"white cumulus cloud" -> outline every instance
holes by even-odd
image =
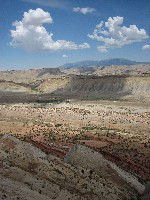
[[[150,49],[150,45],[145,45],[141,48],[144,50]]]
[[[75,43],[71,41],[61,40],[57,40],[55,41],[51,38],[53,37],[53,33],[47,31],[43,25],[44,24],[50,24],[54,21],[53,20],[50,14],[50,13],[44,11],[40,8],[38,8],[35,10],[30,9],[28,12],[24,12],[23,18],[22,21],[16,21],[11,24],[15,27],[15,30],[10,30],[11,34],[12,40],[10,43],[11,46],[17,48],[21,48],[27,51],[53,51],[65,49],[69,50],[74,49],[72,50],[89,48],[91,47],[86,43],[85,43],[78,45]]]
[[[64,55],[61,56],[64,58],[68,58],[68,56],[64,54]]]
[[[74,7],[76,8],[73,8],[73,12],[78,12],[84,14],[92,13],[92,12],[96,11],[96,9],[88,7],[82,8],[78,7]]]
[[[107,53],[108,52],[107,48],[106,48],[102,46],[98,46],[97,48],[99,52],[100,51],[102,53]]]
[[[109,48],[120,48],[124,46],[125,45],[131,44],[135,42],[139,42],[144,40],[144,39],[148,38],[148,35],[147,35],[145,30],[143,29],[138,29],[136,25],[130,25],[129,27],[123,26],[122,27],[123,21],[123,17],[118,16],[116,17],[112,17],[114,18],[109,17],[107,22],[105,22],[101,21],[101,23],[97,25],[92,34],[88,34],[88,38],[89,37],[94,40],[96,40],[103,43],[103,45],[99,46],[98,45],[98,50],[102,52],[107,52]]]
[[[84,43],[80,45],[79,44],[79,48],[83,49],[90,48],[90,45],[88,43]]]

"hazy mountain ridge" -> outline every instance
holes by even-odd
[[[132,61],[127,59],[121,58],[112,58],[114,59],[99,60],[100,61],[88,60],[80,61],[72,63],[67,63],[59,67],[62,68],[77,68],[84,67],[97,66],[95,67],[102,66],[118,65],[129,65],[144,64],[150,64],[149,62],[140,62]]]

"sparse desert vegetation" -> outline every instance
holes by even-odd
[[[0,92],[0,142],[2,174],[1,179],[3,199],[10,199],[10,193],[14,198],[23,199],[26,192],[34,198],[44,199],[102,199],[115,200],[147,198],[149,194],[147,190],[147,185],[150,178],[150,113],[149,100],[150,94],[149,85],[149,75],[109,75],[102,76],[94,75],[66,75],[59,70],[45,71],[39,70],[31,70],[31,77],[29,76],[30,72],[0,72],[1,79]],[[23,78],[19,80],[15,78],[17,73]],[[21,187],[20,193],[15,192]],[[90,155],[93,160],[90,163]],[[19,173],[20,179],[15,173]],[[102,164],[100,169],[97,167]],[[6,168],[9,173],[6,173]]]

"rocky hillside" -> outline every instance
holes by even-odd
[[[61,69],[61,70],[57,68],[53,69],[44,69],[21,71],[14,71],[0,72],[0,92],[4,94],[5,93],[12,93],[10,94],[21,93],[26,95],[29,94],[35,94],[39,95],[44,94],[52,96],[60,96],[63,98],[68,98],[91,99],[108,99],[112,100],[123,99],[131,99],[143,101],[149,101],[150,97],[150,80],[149,76],[150,70],[150,65],[135,65],[131,66],[118,66],[96,67],[84,67],[77,69]]]
[[[46,79],[52,76],[55,76],[63,74],[63,72],[61,72],[59,68],[45,68],[41,69],[37,69],[21,70],[17,70],[5,71],[1,71],[0,74],[0,80],[3,81],[11,81],[17,83],[23,83],[28,84],[33,83],[39,80]]]
[[[67,200],[71,199],[78,200],[113,200],[111,199],[120,200],[134,200],[139,199],[140,195],[145,191],[145,187],[134,177],[119,168],[105,159],[99,154],[85,147],[80,146],[76,146],[66,155],[65,162],[50,154],[46,154],[39,149],[28,143],[21,141],[13,136],[5,135],[0,138],[0,167],[1,165],[0,185],[1,199],[14,200],[12,199],[29,200],[49,200],[53,199],[58,200]]]
[[[74,76],[72,77],[63,77],[55,79],[52,79],[46,80],[40,84],[37,88],[39,91],[47,93],[51,93],[55,94],[69,97],[70,96],[78,98],[84,98],[105,99],[116,99],[132,97],[133,98],[138,99],[142,98],[143,99],[148,99],[150,96],[150,80],[149,76],[145,77],[119,76],[104,76],[100,77],[96,76]]]
[[[77,68],[76,67],[72,68],[62,68],[61,71],[67,74],[74,74],[79,75],[88,74],[92,75],[91,74],[100,76],[105,75],[135,75],[150,74],[150,64],[138,64],[136,65],[119,65],[103,66],[91,67],[85,66]]]

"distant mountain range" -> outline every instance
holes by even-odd
[[[109,59],[97,61],[91,60],[87,60],[71,63],[67,63],[59,67],[62,68],[77,68],[86,67],[97,66],[95,67],[102,66],[118,65],[128,65],[143,64],[150,64],[150,62],[140,62],[132,61],[127,59],[121,58],[112,58],[114,59]]]

